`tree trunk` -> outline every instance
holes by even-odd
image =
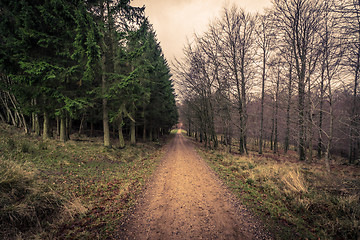
[[[288,93],[287,105],[286,114],[286,127],[284,152],[287,153],[288,149],[289,151],[290,137],[290,110],[291,106],[292,90],[292,62],[290,62],[289,65],[289,74]]]
[[[33,111],[31,114],[31,131],[34,132],[35,132],[35,114]],[[34,100],[31,101],[33,107],[34,105],[35,107]],[[1,112],[0,114],[1,116]]]
[[[276,91],[275,98],[276,96],[275,103],[275,107],[274,124],[274,153],[277,153],[278,151],[278,104],[279,92],[280,74],[280,67],[278,70],[278,73],[276,85]]]
[[[60,140],[61,142],[65,142],[67,141],[66,132],[66,120],[65,116],[61,116],[60,119]]]
[[[307,158],[309,162],[312,162],[313,154],[313,122],[312,113],[311,94],[311,87],[310,74],[309,74],[307,82],[308,82],[308,95],[307,93],[308,99],[308,138],[308,158]],[[310,70],[310,67],[309,68]]]
[[[144,122],[143,129],[143,141],[145,142],[146,141],[147,133],[146,126],[146,122]]]
[[[45,139],[49,139],[49,117],[47,112],[44,112],[43,130],[43,137],[44,141]]]
[[[273,152],[274,148],[274,140],[275,124],[275,102],[273,105],[272,113],[271,128],[270,144],[270,150],[272,150]]]
[[[204,132],[204,138],[205,148],[206,150],[208,146],[207,143],[208,145],[208,140],[207,135],[205,130]]]
[[[6,122],[10,123],[11,122],[13,126],[16,126],[16,120],[11,110],[9,109],[7,109],[7,117],[8,121]]]
[[[159,128],[156,128],[155,131],[155,140],[158,140],[159,138]]]
[[[40,134],[41,131],[40,126],[39,116],[36,112],[34,115],[34,130],[36,135],[39,136],[40,136],[41,132]]]
[[[329,79],[329,104],[330,124],[329,128],[330,128],[328,139],[328,142],[326,147],[325,160],[325,166],[328,173],[329,171],[329,174],[331,170],[330,165],[330,151],[332,143],[333,135],[334,116],[333,115],[332,97],[331,84]]]
[[[133,145],[137,144],[136,143],[136,131],[135,114],[135,106],[133,106],[132,109],[132,115],[134,119],[132,121],[131,119],[130,132],[130,143]]]
[[[245,69],[244,65],[245,61],[245,57],[244,55],[241,61],[241,69],[240,67],[241,75],[241,84],[242,110],[242,114],[243,114],[241,126],[243,139],[242,143],[243,145],[243,150],[245,154],[248,154],[247,147],[247,107],[246,100],[247,102],[246,95],[246,88]],[[245,50],[242,51],[245,52]]]
[[[17,126],[19,123],[19,127],[23,127],[25,132],[25,133],[29,133],[26,121],[24,115],[20,113],[20,111],[18,109],[18,104],[14,95],[7,92],[8,98],[10,101],[14,109],[15,117],[15,122]]]
[[[308,158],[307,158],[309,162],[312,162],[313,158],[313,123],[312,125],[313,121],[311,115],[312,114],[310,108],[309,110],[309,118],[308,135],[309,133],[308,138]]]
[[[264,106],[265,88],[266,68],[266,53],[264,49],[263,56],[263,61],[262,78],[262,85],[261,102],[261,112],[260,119],[261,117],[260,130],[259,148],[259,154],[262,154],[263,152],[263,132],[264,114]]]
[[[56,121],[57,127],[56,131],[57,129],[57,136],[60,136],[60,120],[59,116],[56,116]]]
[[[323,70],[321,75],[320,92],[320,97],[319,122],[319,129],[318,134],[319,134],[318,138],[317,151],[317,155],[318,159],[321,159],[322,155],[322,149],[323,145],[322,140],[322,134],[323,128],[322,130],[323,118],[323,107],[324,89],[324,70]]]
[[[238,102],[238,109],[240,121],[240,126],[239,133],[240,131],[239,138],[239,150],[240,154],[244,154],[245,153],[244,144],[244,134],[243,130],[244,122],[243,116],[244,118],[243,107],[241,92],[241,86],[237,71],[235,71],[235,76],[237,92]]]
[[[141,116],[142,114],[143,122],[143,136],[142,136],[144,143],[146,140],[147,132],[146,127],[147,123],[145,114],[146,104],[143,104],[143,110]]]
[[[82,134],[84,126],[85,114],[82,114],[81,120],[79,128],[79,133],[78,131],[79,136]]]
[[[320,104],[319,121],[319,136],[317,150],[317,156],[319,160],[322,156],[322,149],[323,145],[322,138],[322,130],[323,114],[323,103],[321,100]]]
[[[7,118],[6,122],[10,124],[11,122],[14,126],[16,125],[14,116],[13,115],[11,110],[8,105],[8,103],[7,94],[3,93],[5,94],[0,94],[0,97],[4,107],[6,111],[6,120]]]
[[[110,48],[111,46],[106,46],[106,42],[110,43],[109,42],[109,38],[110,30],[109,28],[109,32],[104,31],[104,35],[105,39],[102,48],[103,49],[102,56],[102,65],[101,63],[102,71],[102,82],[101,86],[102,92],[102,103],[103,123],[104,145],[106,147],[110,147],[110,136],[109,121],[108,110],[107,99],[105,95],[107,91],[107,78],[106,74],[108,73],[106,69],[110,68],[108,61],[111,59],[107,59],[107,54],[113,49],[107,49],[108,47]],[[103,3],[105,2],[101,0],[100,5],[101,18],[105,23],[104,7]],[[110,14],[108,11],[108,20],[110,19]],[[108,2],[107,1],[108,10],[109,10]],[[108,24],[110,29],[110,21]]]
[[[6,120],[4,116],[3,116],[1,112],[0,113],[0,117],[3,122],[6,122]]]
[[[153,140],[153,128],[150,128],[149,137],[149,141],[152,142]]]
[[[304,109],[305,103],[304,105],[305,93],[305,89],[304,78],[300,77],[298,85],[298,104],[299,118],[298,122],[299,126],[299,143],[298,147],[299,155],[299,160],[301,161],[305,161],[306,157],[305,148],[305,128],[304,123],[305,125],[304,117],[305,119]]]
[[[228,152],[231,153],[232,151],[232,146],[231,135],[228,135],[227,146],[228,144]]]
[[[210,133],[211,137],[209,139],[209,146],[211,146],[210,141],[212,140],[213,142],[213,146],[215,150],[218,146],[218,140],[217,135],[215,129],[214,116],[214,112],[211,100],[209,99],[208,98],[209,111],[209,115],[210,115],[209,119],[210,123]],[[209,94],[210,96],[211,94],[211,90]]]
[[[90,136],[94,136],[94,124],[92,121],[90,124]]]
[[[40,129],[39,131],[35,131],[37,130],[37,126],[35,125],[39,124],[38,120],[38,116],[37,113],[33,112],[32,111],[31,118],[31,131],[34,132],[35,132],[35,134],[39,136],[40,134]],[[32,99],[31,103],[34,108],[36,107],[36,99]]]
[[[23,114],[20,114],[22,121],[22,125],[23,123],[24,130],[26,134],[30,133],[26,120]]]
[[[66,134],[67,140],[70,140],[71,131],[72,127],[72,121],[71,117],[66,117]]]
[[[119,141],[119,146],[120,148],[124,148],[125,147],[125,143],[123,135],[123,118],[124,117],[120,116],[118,127]]]
[[[107,101],[106,97],[103,96],[102,102],[103,118],[103,126],[104,142],[104,146],[106,147],[110,147],[110,136],[109,121],[108,112]],[[103,73],[102,78],[102,90],[104,96],[106,90],[106,86],[105,73]],[[103,58],[105,58],[104,56]]]
[[[187,135],[190,136],[191,136],[191,121],[189,117],[188,122],[188,131]]]
[[[231,144],[232,144],[231,138],[232,138],[230,126],[230,118],[225,120],[226,121],[225,134],[226,132],[225,137],[225,139],[224,140],[227,147],[227,150],[230,154],[232,150],[232,148]]]
[[[357,124],[357,118],[356,113],[357,115],[357,94],[358,82],[360,67],[360,54],[358,54],[355,76],[354,81],[354,85],[353,100],[351,113],[350,132],[350,142],[349,163],[353,164],[357,158],[357,152],[356,145],[357,140],[355,140],[356,138]]]

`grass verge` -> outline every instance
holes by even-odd
[[[65,144],[52,140],[44,141],[33,136],[25,135],[14,128],[6,125],[0,124],[0,217],[0,238],[11,239],[27,239],[31,238],[50,239],[107,239],[115,238],[119,227],[125,216],[131,209],[136,201],[136,197],[144,187],[145,182],[156,167],[161,154],[161,143],[140,143],[135,146],[128,146],[124,149],[110,148],[104,148],[100,139],[93,138],[81,139],[81,141],[70,141]]]
[[[322,163],[302,163],[288,160],[285,155],[281,156],[268,153],[261,155],[252,152],[247,156],[233,155],[220,150],[206,150],[198,144],[198,151],[208,163],[242,202],[258,216],[262,219],[265,224],[277,239],[360,239],[360,166],[353,166],[337,165],[332,167],[332,174],[326,174]]]

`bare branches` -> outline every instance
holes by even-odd
[[[185,59],[176,64],[177,77],[183,99],[187,103],[193,128],[198,128],[204,136],[208,125],[222,136],[222,142],[227,145],[231,142],[231,132],[239,140],[239,153],[246,153],[248,139],[257,145],[260,154],[268,141],[278,151],[277,144],[283,141],[285,152],[292,148],[298,150],[300,160],[312,161],[314,146],[317,146],[319,158],[326,156],[327,162],[326,167],[330,166],[330,154],[337,139],[346,139],[341,148],[350,142],[352,148],[351,152],[356,158],[358,149],[360,116],[357,105],[359,100],[357,94],[360,69],[360,1],[316,0],[273,0],[273,8],[268,10],[263,14],[252,15],[235,6],[223,9],[222,16],[211,22],[206,33],[194,36],[194,41],[185,48]],[[346,131],[351,132],[346,136],[342,136]],[[340,104],[349,106],[342,109]],[[282,124],[283,128],[276,128]]]

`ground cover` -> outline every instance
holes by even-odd
[[[104,148],[100,138],[81,137],[63,144],[56,140],[43,141],[40,137],[25,135],[17,129],[4,124],[0,124],[0,217],[0,234],[2,238],[57,238],[64,239],[93,238],[100,239],[113,238],[124,217],[132,208],[147,179],[156,167],[158,160],[162,153],[161,142],[139,143],[135,146],[128,146],[124,149],[120,149],[115,146],[111,148]]]
[[[195,142],[199,152],[214,170],[245,205],[260,217],[277,239],[360,239],[360,167],[344,165],[339,159],[332,166],[332,174],[327,174],[321,160],[311,163],[297,161],[294,153],[286,154],[274,154],[268,151],[261,155],[251,151],[249,155],[229,154],[224,149],[214,150],[205,150],[201,144]]]

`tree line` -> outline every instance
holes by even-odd
[[[331,154],[340,154],[348,158],[350,164],[359,160],[359,109],[358,84],[360,65],[360,1],[316,0],[273,0],[271,8],[267,9],[261,14],[251,14],[236,6],[224,8],[220,17],[213,20],[204,33],[195,35],[193,42],[189,42],[184,48],[185,58],[175,61],[177,84],[182,97],[180,109],[181,120],[185,125],[189,134],[204,142],[206,147],[216,148],[220,142],[226,146],[229,152],[235,144],[241,154],[247,154],[250,145],[262,155],[265,147],[270,148],[274,153],[287,152],[291,149],[297,150],[300,161],[313,161],[315,157],[324,158],[327,170],[330,171],[330,162]]]
[[[178,116],[169,66],[163,54],[155,32],[144,13],[144,8],[131,7],[129,0],[56,0],[14,1],[6,0],[0,2],[0,42],[0,117],[2,121],[22,128],[28,133],[32,131],[46,139],[53,133],[59,135],[60,141],[67,141],[71,132],[76,128],[80,134],[84,132],[84,128],[89,125],[91,130],[103,129],[104,146],[111,146],[111,129],[117,132],[119,147],[125,147],[124,134],[128,132],[131,144],[136,144],[136,138],[153,139],[166,132],[176,123]]]

